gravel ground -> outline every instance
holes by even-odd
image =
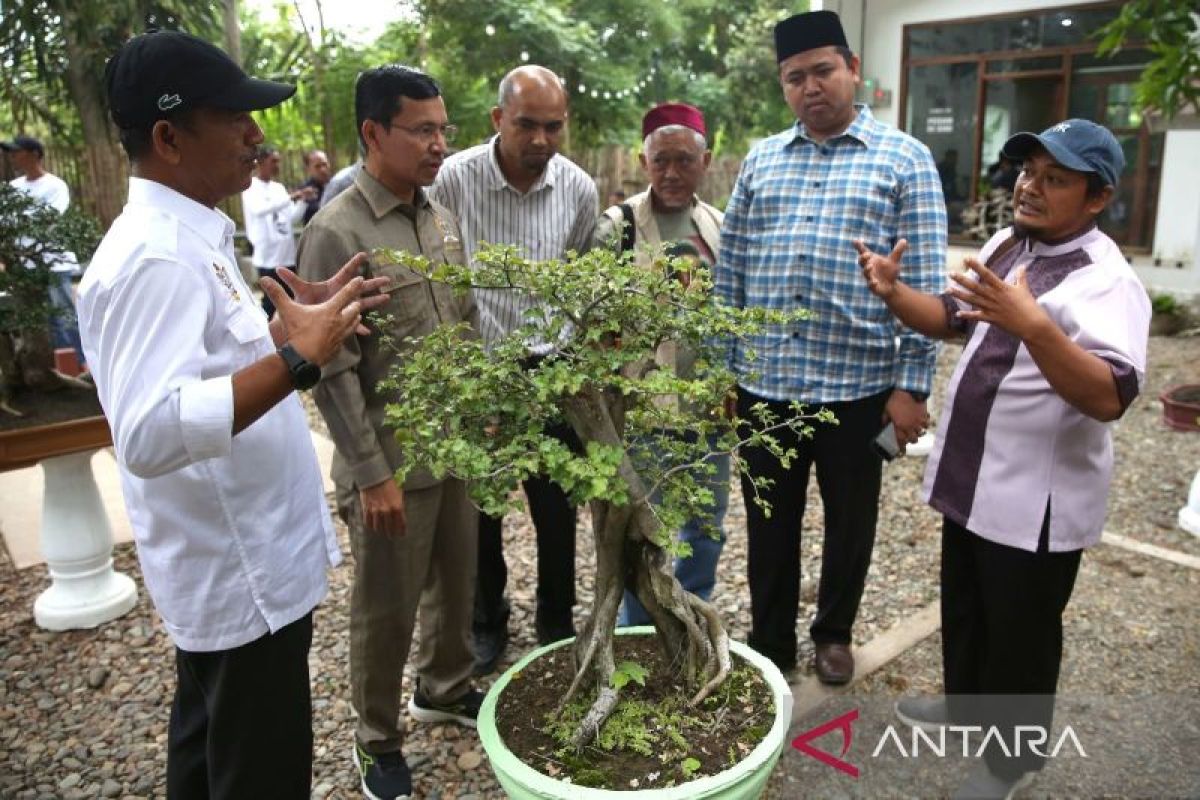
[[[0,549],[0,798],[158,797],[164,794],[166,724],[173,685],[172,650],[143,591],[133,612],[96,630],[50,634],[33,626],[32,603],[47,581],[41,567],[17,572]],[[1107,546],[1086,556],[1069,615],[1063,693],[1197,698],[1200,685],[1196,572]],[[1175,528],[1174,520],[1200,459],[1200,436],[1169,432],[1159,421],[1158,394],[1170,384],[1200,380],[1200,339],[1152,339],[1150,375],[1145,393],[1117,428],[1117,472],[1109,507],[1109,531],[1200,556],[1200,541]],[[904,458],[886,467],[875,558],[855,633],[859,645],[935,600],[939,519],[918,498],[923,459]],[[316,745],[314,797],[357,798],[357,782],[349,759],[353,722],[348,702],[346,617],[350,571],[346,564],[333,571],[331,595],[318,611],[312,656]],[[420,797],[474,799],[502,797],[474,733],[453,726],[409,724],[408,754]],[[533,645],[534,552],[527,518],[513,514],[504,527],[512,584],[513,613],[508,664]],[[734,638],[744,639],[750,621],[745,573],[744,515],[736,485],[727,524],[728,539],[715,596]],[[867,680],[854,696],[893,696],[904,691],[936,691],[941,671],[937,637],[933,636]],[[787,748],[771,783],[768,797],[861,796],[868,789],[832,779],[840,775]],[[808,535],[803,546],[803,605],[798,623],[803,635],[812,612],[821,537]],[[1074,795],[1086,765],[1063,761],[1045,775],[1042,791]],[[578,557],[580,609],[589,605],[592,594],[591,547],[586,518],[580,520]],[[946,788],[923,780],[882,790],[883,794],[934,795]],[[132,545],[115,550],[117,569],[140,578]],[[820,530],[821,510],[813,482],[805,530]],[[942,387],[960,348],[946,347],[938,369]],[[1138,794],[1162,797],[1175,785],[1149,783]],[[807,676],[809,650],[805,649],[796,679]]]

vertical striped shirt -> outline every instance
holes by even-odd
[[[907,134],[874,120],[864,106],[846,131],[817,144],[800,123],[757,144],[745,159],[725,213],[718,264],[714,272],[716,296],[732,306],[791,310],[804,307],[818,314],[816,319],[772,328],[730,348],[729,363],[742,386],[766,398],[817,403],[855,400],[892,387],[929,394],[937,344],[900,326],[883,303],[870,292],[860,272],[853,240],[862,239],[874,252],[888,254],[901,237],[910,245],[902,260],[902,277],[916,291],[937,293],[946,258],[946,214],[936,166],[927,147]]]
[[[517,245],[525,257],[535,261],[564,258],[569,251],[582,252],[589,250],[598,213],[598,195],[593,179],[582,169],[558,153],[548,163],[540,179],[524,194],[515,189],[501,173],[496,153],[499,136],[456,154],[445,161],[428,196],[449,210],[459,221],[466,257],[473,260],[482,243]],[[504,289],[475,289],[482,339],[490,345],[528,321],[527,312],[540,306],[528,293]],[[546,343],[531,343],[532,351],[543,353],[551,349]]]

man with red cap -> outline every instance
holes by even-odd
[[[932,382],[937,344],[897,324],[885,307],[858,279],[854,241],[865,238],[875,251],[889,252],[902,237],[909,242],[911,277],[923,291],[935,291],[945,266],[946,218],[939,176],[929,149],[907,134],[876,121],[866,107],[853,103],[860,77],[858,57],[850,51],[838,16],[828,10],[794,15],[774,28],[780,84],[797,123],[759,142],[746,157],[727,207],[714,283],[717,298],[733,306],[812,310],[817,317],[730,344],[727,363],[737,378],[737,414],[745,418],[759,402],[784,417],[794,402],[833,411],[840,424],[817,426],[811,438],[780,434],[780,445],[798,452],[786,468],[762,447],[742,448],[751,475],[742,479],[746,502],[752,621],[749,643],[785,670],[796,666],[798,651],[796,624],[800,593],[800,538],[809,473],[814,465],[824,507],[825,531],[816,614],[810,629],[817,677],[827,684],[845,684],[853,678],[852,630],[871,562],[883,465],[871,442],[889,424],[900,446],[916,441],[927,422],[925,400]],[[750,478],[770,479],[770,489],[757,491]],[[771,515],[750,499],[758,495],[770,502]]]
[[[703,113],[696,107],[681,103],[665,103],[648,110],[642,122],[643,147],[639,160],[650,181],[650,188],[605,211],[597,225],[594,245],[636,251],[637,262],[648,266],[655,249],[665,246],[670,255],[693,256],[711,268],[718,254],[722,212],[697,198],[696,191],[711,161]],[[714,587],[717,562],[725,540],[721,529],[727,506],[730,468],[728,455],[708,459],[715,469],[697,477],[698,482],[714,493],[710,514],[688,520],[679,532],[679,539],[691,544],[692,555],[676,560],[675,575],[684,589],[708,600]],[[656,362],[662,367],[688,372],[697,354],[685,351],[672,342],[665,342],[656,353]],[[649,624],[649,616],[633,593],[626,592],[620,619],[622,625]]]

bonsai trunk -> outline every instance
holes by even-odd
[[[27,327],[14,332],[0,332],[0,411],[18,416],[23,414],[11,406],[10,401],[16,392],[26,389],[36,392],[50,392],[71,387],[91,387],[75,379],[66,377],[54,369],[54,352],[49,333],[45,327]]]
[[[708,603],[684,591],[672,574],[668,555],[656,542],[660,525],[649,505],[648,492],[627,454],[618,471],[629,488],[630,502],[620,507],[607,502],[593,502],[593,523],[597,563],[594,598],[591,612],[574,645],[575,678],[560,704],[560,710],[585,686],[595,686],[597,698],[575,732],[574,743],[579,750],[592,741],[619,701],[619,691],[612,681],[616,666],[613,651],[613,636],[623,591],[627,587],[638,597],[651,617],[674,673],[673,677],[693,694],[691,704],[699,703],[726,678],[731,668],[728,637],[716,611]],[[581,441],[621,446],[624,411],[622,397],[589,386],[566,403],[564,412]]]

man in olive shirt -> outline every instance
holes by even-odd
[[[392,476],[402,462],[393,432],[383,424],[385,403],[404,399],[379,393],[378,383],[404,354],[383,348],[378,334],[350,338],[339,355],[323,369],[323,376],[313,393],[336,446],[333,468],[340,515],[348,526],[355,567],[350,612],[350,664],[352,703],[358,716],[354,757],[365,794],[378,798],[408,797],[412,776],[401,752],[403,729],[399,722],[402,672],[409,653],[416,614],[420,609],[421,623],[415,668],[419,680],[408,710],[418,721],[453,721],[473,727],[482,696],[471,684],[470,631],[477,550],[477,514],[460,479],[438,480],[425,470],[414,471],[400,487]],[[298,269],[309,280],[325,274],[330,257],[387,247],[425,256],[431,261],[463,261],[458,227],[444,209],[429,202],[423,189],[437,176],[452,133],[437,83],[423,73],[401,66],[387,66],[365,71],[356,83],[356,115],[366,159],[352,186],[316,214],[301,236]],[[467,321],[478,327],[473,300],[400,265],[380,263],[373,255],[369,271],[391,278],[390,299],[381,311],[395,319],[388,332],[395,341],[426,335],[440,325]]]

